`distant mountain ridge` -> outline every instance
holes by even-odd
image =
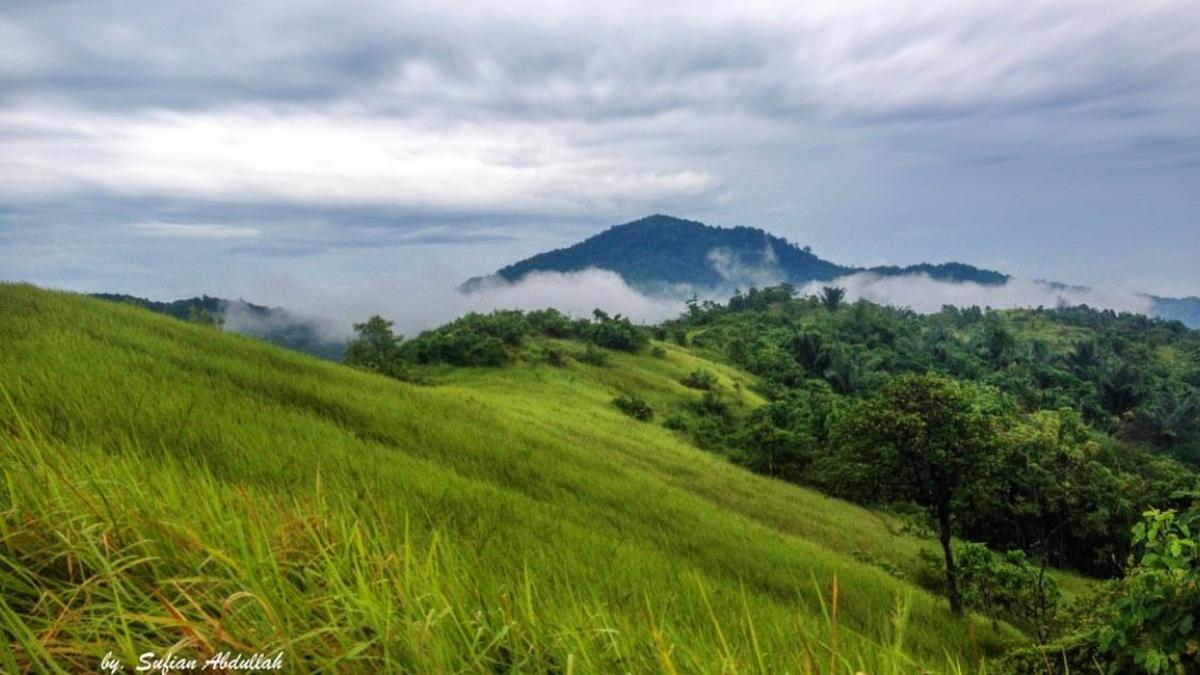
[[[998,287],[1013,278],[1008,274],[959,262],[897,266],[858,267],[842,265],[821,258],[810,250],[760,229],[743,226],[724,228],[661,214],[657,214],[609,228],[571,246],[540,253],[504,267],[488,277],[473,277],[459,287],[467,294],[495,283],[514,282],[536,272],[570,273],[597,267],[615,272],[636,290],[653,295],[682,291],[759,287],[786,282],[800,287],[813,282],[831,281],[850,274],[869,272],[885,277],[923,274],[935,280],[957,283],[967,282]],[[1200,298],[1167,298],[1145,295],[1152,303],[1152,315],[1180,321],[1192,327],[1200,327]],[[1053,282],[1045,282],[1060,289],[1081,288]]]
[[[284,308],[263,306],[241,300],[233,300],[205,295],[167,302],[154,301],[139,297],[124,294],[94,293],[92,297],[110,301],[131,304],[184,321],[190,320],[195,312],[203,312],[222,320],[227,331],[267,341],[282,347],[330,360],[342,360],[346,342],[327,337],[317,321],[297,316]]]

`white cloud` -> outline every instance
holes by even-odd
[[[208,224],[155,222],[135,223],[129,227],[134,230],[152,236],[183,239],[241,239],[258,237],[261,233],[259,229],[248,227],[239,227],[217,224]]]
[[[886,276],[865,272],[842,277],[829,282],[812,282],[799,291],[803,295],[818,294],[823,286],[838,286],[846,289],[848,300],[864,299],[879,304],[910,308],[921,313],[937,313],[945,304],[963,308],[973,306],[999,308],[1030,307],[1086,304],[1095,308],[1150,314],[1153,302],[1145,296],[1118,289],[1076,288],[1061,288],[1045,282],[1014,278],[1001,285],[986,285],[969,282],[958,283],[935,280],[926,274]]]
[[[332,285],[313,280],[282,278],[258,284],[252,291],[256,302],[282,306],[300,317],[320,317],[319,324],[335,326],[333,331],[341,337],[349,336],[351,325],[377,313],[395,322],[397,332],[411,336],[423,330],[439,326],[469,312],[487,312],[498,309],[536,310],[552,307],[576,317],[590,317],[593,310],[599,308],[611,314],[621,314],[636,322],[656,323],[679,315],[685,307],[681,299],[648,297],[633,289],[615,272],[597,269],[567,273],[542,272],[531,274],[514,283],[499,281],[468,294],[461,293],[452,286],[427,279],[403,281],[381,279],[354,284]]]
[[[786,280],[786,275],[778,265],[777,256],[770,242],[766,242],[759,258],[748,260],[724,248],[710,250],[706,257],[708,261],[727,287],[764,287],[778,284]]]

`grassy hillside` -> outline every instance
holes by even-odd
[[[941,600],[861,559],[880,560],[905,572],[915,570],[920,543],[877,514],[789,484],[750,474],[696,448],[660,425],[635,422],[609,404],[614,395],[633,387],[664,409],[689,394],[677,380],[701,364],[729,383],[751,377],[672,346],[661,357],[613,354],[608,367],[571,362],[564,368],[526,361],[500,369],[447,370],[418,385],[386,379],[124,306],[25,286],[0,285],[0,469],[0,637],[15,649],[0,649],[0,664],[9,669],[60,673],[95,668],[108,650],[132,667],[141,652],[283,651],[289,668],[359,671],[750,672],[893,672],[973,670],[1003,642],[1024,639],[1013,630],[951,617]],[[743,405],[757,404],[746,385]]]

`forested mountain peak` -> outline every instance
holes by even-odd
[[[515,282],[534,272],[573,272],[591,268],[607,269],[616,272],[631,285],[643,291],[661,291],[683,286],[702,289],[759,286],[785,282],[800,285],[815,281],[829,281],[845,275],[868,271],[887,276],[922,273],[946,281],[970,281],[983,284],[1000,284],[1008,280],[1008,275],[958,262],[867,268],[843,265],[821,258],[810,247],[797,244],[758,228],[742,226],[720,227],[662,214],[656,214],[609,228],[574,245],[537,254],[502,268],[494,276],[506,281]],[[464,290],[472,290],[485,280],[477,277],[464,284]]]

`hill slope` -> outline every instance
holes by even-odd
[[[501,369],[449,370],[424,387],[393,381],[133,308],[25,286],[0,285],[0,452],[4,456],[0,548],[0,633],[11,646],[0,659],[10,670],[93,670],[108,649],[131,665],[141,653],[178,644],[183,653],[283,651],[288,668],[369,671],[760,671],[903,672],[969,662],[1001,640],[984,621],[973,627],[948,615],[941,600],[859,558],[880,560],[905,572],[915,570],[920,543],[872,512],[787,484],[752,475],[689,445],[659,425],[633,423],[608,404],[614,393],[630,385],[664,400],[688,395],[677,380],[703,361],[688,351],[666,345],[663,357],[614,355],[608,368],[573,362],[562,369],[529,361]],[[753,384],[749,375],[709,362],[720,378]]]

